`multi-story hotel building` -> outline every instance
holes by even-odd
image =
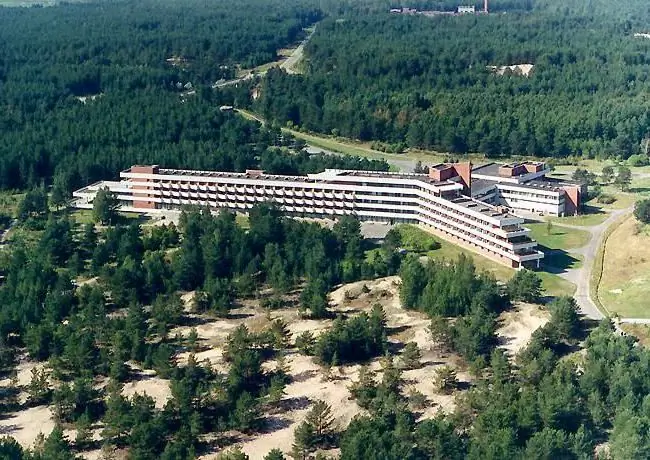
[[[257,170],[238,173],[165,169],[154,166],[134,166],[120,173],[121,181],[96,183],[74,192],[74,207],[90,208],[98,189],[107,188],[118,198],[123,211],[154,213],[180,209],[183,205],[201,205],[215,209],[226,208],[236,212],[245,213],[256,204],[273,201],[289,216],[327,219],[352,213],[363,221],[417,224],[440,236],[513,267],[538,266],[544,254],[537,250],[537,242],[528,237],[529,230],[522,226],[524,219],[513,214],[506,207],[490,205],[470,197],[471,163],[433,165],[429,174],[412,174],[341,170],[327,170],[321,173],[302,176],[273,175]]]
[[[474,168],[472,172],[471,194],[473,198],[490,203],[507,206],[512,209],[547,215],[561,216],[577,214],[580,208],[582,196],[587,191],[584,185],[546,177],[550,170],[544,162],[525,162],[510,164],[499,164],[491,163]]]

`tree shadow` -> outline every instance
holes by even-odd
[[[6,435],[10,435],[21,428],[21,426],[14,424],[10,424],[12,425],[0,426],[0,435],[4,436]]]
[[[294,382],[300,383],[308,380],[315,377],[318,373],[314,370],[307,370],[300,372],[293,375],[292,380]]]
[[[631,193],[646,193],[650,192],[650,187],[632,187],[627,190]]]
[[[402,325],[404,326],[386,327],[386,335],[391,336],[397,334],[398,334],[407,330],[410,329],[410,326]]]
[[[389,353],[394,354],[396,354],[400,352],[405,346],[405,344],[401,342],[388,342],[387,346]]]
[[[292,425],[292,421],[288,418],[277,415],[271,415],[264,418],[262,422],[263,426],[259,431],[260,434],[267,434],[287,428]]]
[[[302,396],[299,397],[293,397],[281,400],[278,405],[278,407],[286,411],[302,410],[307,408],[312,404],[308,397]]]

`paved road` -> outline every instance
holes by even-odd
[[[592,319],[599,320],[605,317],[590,297],[590,289],[591,275],[596,257],[599,249],[604,243],[604,235],[607,229],[623,216],[632,212],[632,206],[624,209],[612,211],[606,220],[600,224],[592,227],[574,226],[562,224],[562,226],[583,230],[588,230],[591,234],[591,238],[589,242],[586,246],[570,251],[570,253],[583,255],[584,262],[581,268],[569,270],[558,275],[576,284],[576,291],[575,298],[582,313],[586,316]]]

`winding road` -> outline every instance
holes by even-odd
[[[286,71],[289,74],[293,74],[298,73],[295,67],[302,59],[304,52],[304,47],[311,38],[316,29],[315,25],[313,29],[309,34],[289,56],[284,60],[275,62],[270,68],[279,67]],[[211,88],[215,89],[233,85],[245,81],[249,80],[255,77],[263,77],[268,71],[268,69],[256,73],[253,68],[251,72],[241,77],[225,81],[220,81],[213,84]]]

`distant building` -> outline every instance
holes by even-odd
[[[234,108],[233,106],[227,105],[224,105],[220,106],[220,111],[223,112],[233,112]]]
[[[115,195],[124,211],[147,213],[162,213],[180,209],[186,205],[206,206],[214,210],[227,209],[246,214],[256,203],[275,202],[285,214],[295,217],[322,218],[334,219],[344,215],[353,215],[363,221],[416,224],[443,238],[517,269],[527,266],[538,266],[544,254],[537,249],[537,242],[529,237],[530,230],[522,226],[524,219],[512,213],[508,208],[485,203],[470,196],[472,165],[468,162],[462,163],[432,165],[427,174],[340,170],[326,170],[320,173],[297,176],[268,174],[259,170],[249,170],[243,173],[165,169],[154,166],[134,166],[120,173],[121,182],[99,182],[74,192],[73,206],[89,210],[99,189],[106,187]]]
[[[416,8],[402,7],[404,8],[394,8],[390,9],[390,13],[399,14],[417,14],[417,12],[418,12]]]
[[[471,5],[473,6],[458,6],[458,14],[475,14],[476,12],[475,6]]]

